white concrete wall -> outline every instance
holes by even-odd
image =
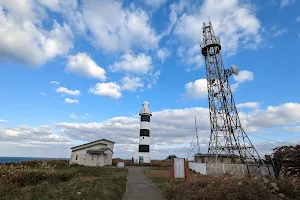
[[[192,162],[188,162],[188,165],[190,169],[194,170],[199,173],[205,175],[207,174],[206,169],[206,164],[204,163]]]
[[[150,122],[145,121],[141,121],[143,122],[140,122],[140,129],[145,129],[150,130]],[[151,136],[151,133],[150,134]]]
[[[144,145],[150,145],[150,137],[144,136],[140,136],[139,140],[139,144]]]
[[[107,165],[111,166],[112,164],[112,155],[111,151],[106,151],[105,154],[106,152],[107,160],[106,165]]]
[[[269,174],[269,170],[272,176],[272,169],[268,170],[268,168],[266,167],[262,167],[258,168],[257,166],[249,166],[248,164],[248,168],[247,170],[247,165],[239,164],[216,164],[218,165],[211,164],[207,164],[207,174],[210,175],[219,176],[224,174],[228,174],[234,176],[244,176],[248,174],[248,170],[249,168],[249,173],[253,175],[262,175],[267,176],[271,175]]]
[[[138,152],[137,155],[138,156],[134,159],[138,161],[136,162],[139,163],[139,156],[143,156],[144,162],[145,163],[150,163],[151,161],[150,157],[150,153],[146,152]]]

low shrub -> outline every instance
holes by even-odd
[[[252,180],[246,179],[227,179],[229,180],[217,181],[207,180],[201,181],[201,180],[189,183],[190,184],[183,184],[176,186],[172,192],[171,189],[167,195],[167,199],[178,200],[236,200],[240,199],[245,200],[253,200],[262,199],[266,200],[281,199],[275,195],[271,194],[269,190],[265,188],[263,188],[261,184]]]

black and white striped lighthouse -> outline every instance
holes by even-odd
[[[139,114],[141,116],[140,125],[140,136],[139,141],[138,158],[138,162],[141,163],[149,163],[151,162],[150,157],[150,118],[152,115],[152,114],[149,108],[149,104],[146,100],[142,105],[142,108]]]

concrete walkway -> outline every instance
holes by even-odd
[[[153,184],[144,174],[144,169],[145,171],[146,167],[138,167],[130,166],[132,167],[128,167],[128,171],[127,180],[128,180],[127,185],[126,192],[124,196],[123,200],[165,200],[161,195],[161,193],[158,187]]]

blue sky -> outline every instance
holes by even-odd
[[[111,139],[116,142],[115,157],[131,158],[137,149],[139,133],[138,113],[143,102],[147,100],[153,113],[151,136],[151,148],[153,158],[165,158],[170,152],[186,157],[194,130],[194,116],[197,116],[201,141],[202,151],[206,151],[209,134],[207,91],[206,86],[204,61],[198,45],[202,38],[202,23],[210,17],[217,35],[221,39],[223,62],[228,69],[232,63],[237,65],[241,72],[239,76],[230,78],[242,123],[250,138],[261,154],[268,153],[272,148],[282,144],[297,144],[300,140],[299,66],[300,28],[300,2],[289,0],[252,1],[244,0],[216,1],[212,0],[194,1],[180,1],[154,0],[125,2],[112,0],[60,1],[38,0],[10,1],[2,0],[0,4],[0,31],[2,36],[0,40],[0,88],[1,92],[0,105],[0,156],[20,156],[69,157],[71,146],[103,138]]]

